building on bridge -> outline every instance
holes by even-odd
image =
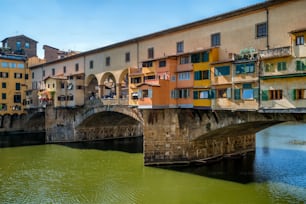
[[[291,43],[287,46],[272,48],[265,50],[259,52],[261,59],[262,73],[260,76],[260,82],[262,94],[262,100],[260,106],[260,110],[265,111],[273,109],[273,110],[286,109],[305,109],[306,89],[306,49],[304,40],[306,35],[306,28],[295,30],[289,32],[291,39]]]
[[[37,93],[34,97],[46,89],[46,78],[62,76],[67,77],[83,73],[84,79],[83,94],[85,101],[94,95],[106,104],[126,104],[144,109],[177,108],[185,108],[223,110],[277,110],[306,109],[306,104],[304,98],[306,86],[305,81],[305,55],[306,49],[304,40],[306,23],[303,19],[306,14],[306,1],[274,0],[261,3],[223,14],[154,33],[110,45],[32,67],[32,84]],[[60,100],[56,96],[53,100]]]

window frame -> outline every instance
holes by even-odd
[[[219,32],[217,33],[215,33],[211,34],[211,47],[217,47],[221,45],[221,33]]]
[[[305,44],[305,40],[304,35],[298,35],[297,37],[296,35],[295,45],[299,46],[300,45],[304,45]]]
[[[105,59],[105,66],[110,66],[111,60],[110,56],[107,56]]]
[[[183,53],[184,51],[184,41],[180,41],[176,43],[176,52],[179,53]]]
[[[255,30],[256,38],[263,38],[268,36],[268,29],[267,22],[260,22],[262,23],[257,23],[255,26]]]
[[[148,59],[153,59],[154,57],[154,49],[155,48],[151,47],[149,48],[148,49]]]

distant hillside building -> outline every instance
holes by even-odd
[[[29,58],[32,57],[37,56],[37,44],[38,42],[24,35],[20,35],[16,36],[8,37],[1,41],[2,43],[2,47],[4,48],[12,54],[25,55]]]
[[[43,47],[44,51],[44,57],[46,61],[47,62],[56,61],[54,60],[62,59],[69,56],[76,54],[80,53],[79,52],[73,51],[63,51],[56,48],[52,47],[48,45],[44,45]]]

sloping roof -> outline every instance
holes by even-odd
[[[265,9],[272,6],[287,2],[298,1],[296,0],[271,0],[260,3],[239,9],[235,10],[229,12],[214,16],[197,21],[179,26],[171,28],[157,32],[142,36],[134,38],[128,40],[102,47],[77,54],[63,59],[59,59],[54,61],[48,62],[44,64],[36,65],[29,68],[34,68],[54,63],[59,61],[63,61],[72,59],[77,58],[81,56],[85,56],[90,54],[94,54],[103,51],[118,47],[124,46],[133,43],[138,43],[138,42],[170,34],[176,32],[181,31],[192,28],[220,21],[230,18],[245,14],[259,10]]]
[[[6,41],[7,39],[18,38],[26,38],[37,43],[39,42],[35,40],[28,37],[24,35],[16,35],[18,36],[14,36],[8,37],[1,41],[2,42]]]

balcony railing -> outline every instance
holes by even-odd
[[[259,54],[261,58],[261,59],[276,58],[290,56],[292,55],[292,50],[291,46],[285,46],[287,47],[282,47],[270,49],[264,50],[259,50]]]

